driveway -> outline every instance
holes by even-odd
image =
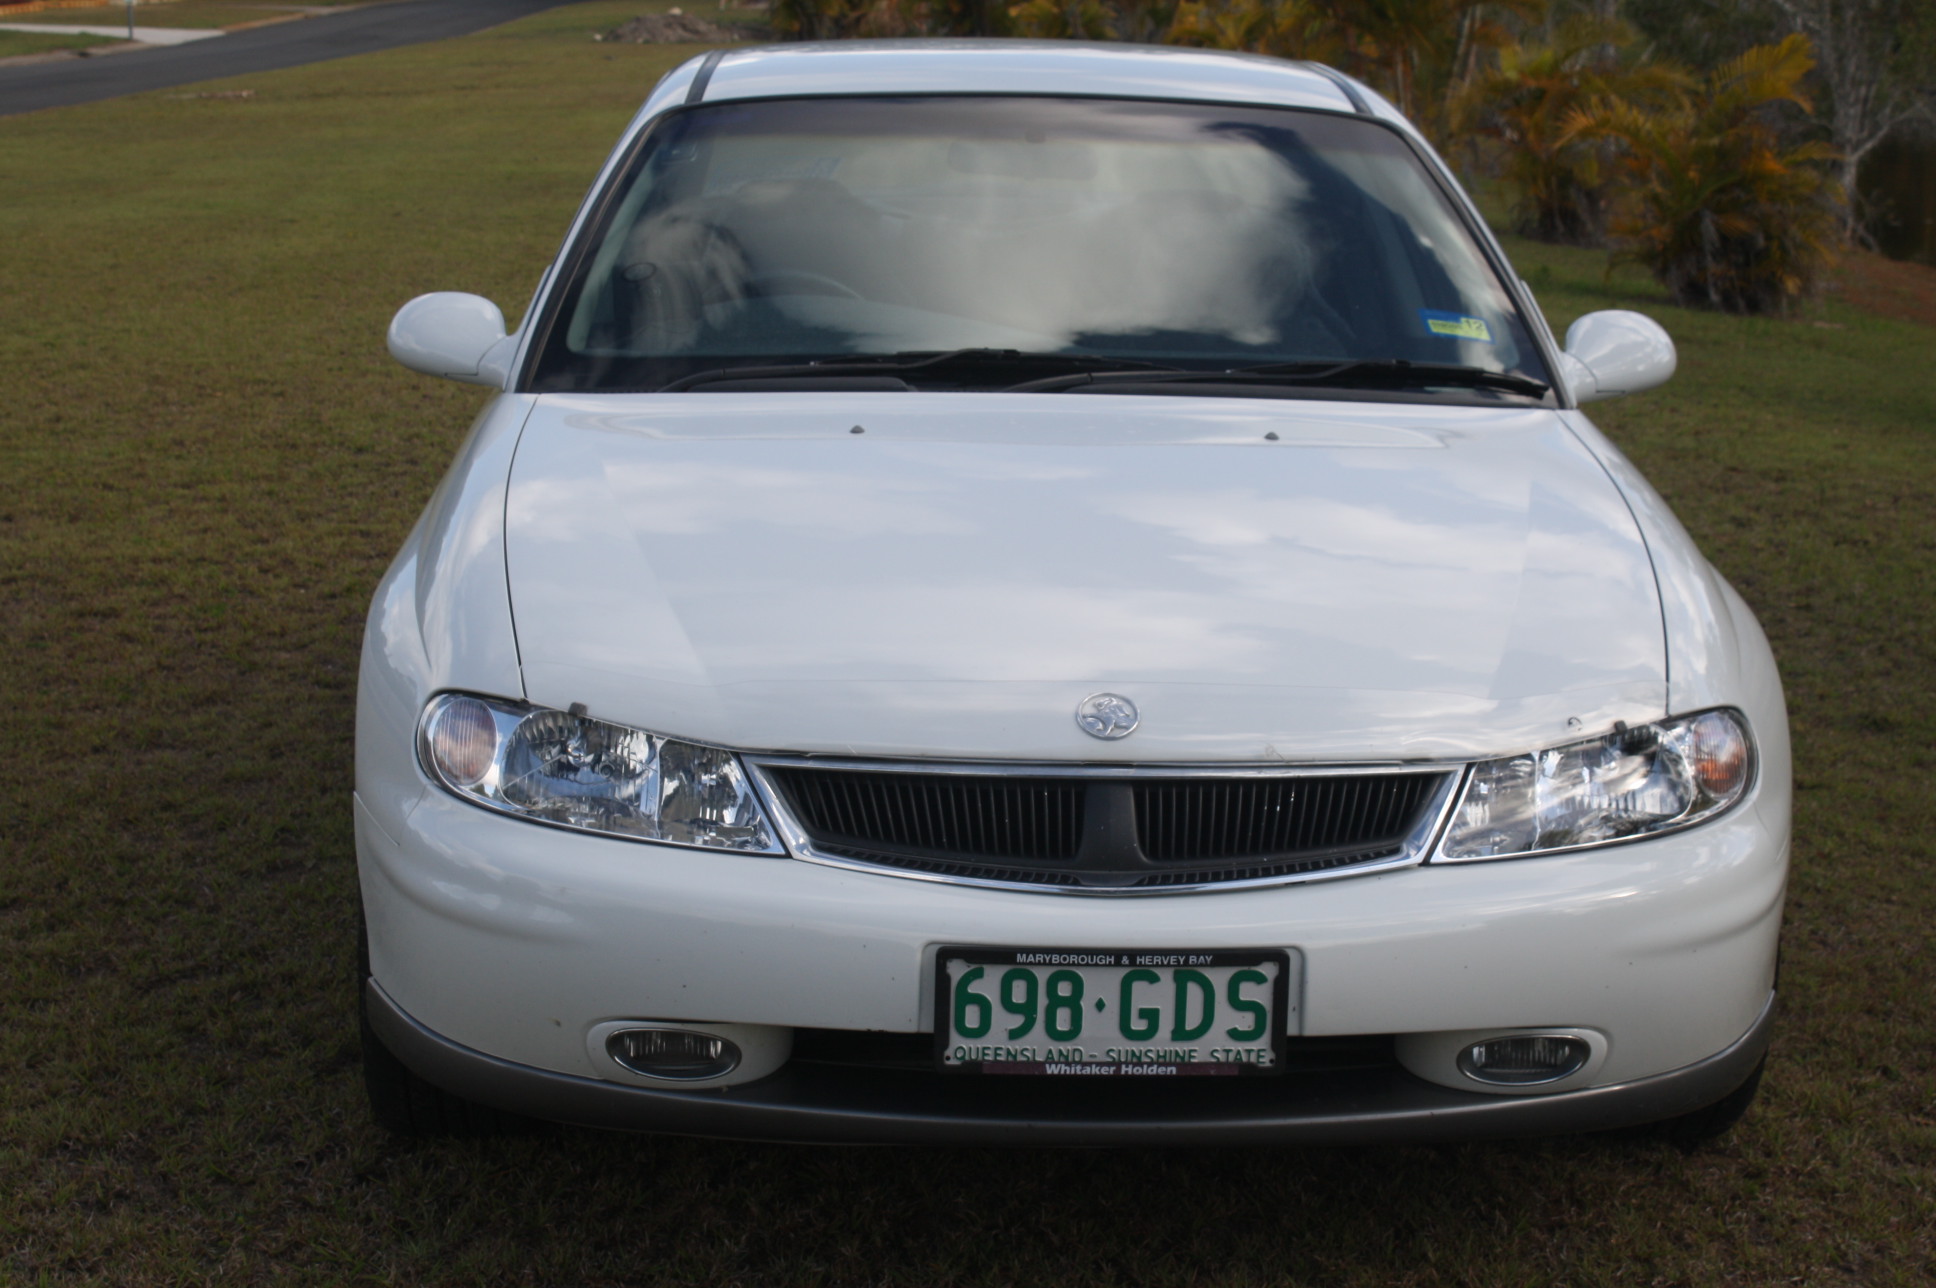
[[[567,3],[572,0],[397,0],[236,32],[214,39],[113,55],[0,68],[0,117],[209,80],[283,68],[467,34]]]

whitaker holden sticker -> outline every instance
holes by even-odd
[[[1422,308],[1419,312],[1427,330],[1434,335],[1457,339],[1493,343],[1493,337],[1489,327],[1484,319]]]

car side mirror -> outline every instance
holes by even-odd
[[[1659,324],[1637,311],[1607,310],[1583,315],[1568,328],[1562,362],[1567,385],[1579,403],[1644,391],[1661,385],[1675,373],[1678,358],[1672,338]]]
[[[494,303],[474,294],[439,291],[412,299],[396,314],[388,330],[387,343],[390,354],[403,365],[415,371],[465,382],[502,388],[508,380],[510,363],[515,345],[507,333],[502,311]]]

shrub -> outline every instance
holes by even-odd
[[[1702,77],[1670,107],[1656,109],[1613,98],[1572,112],[1565,140],[1617,139],[1624,149],[1622,163],[1630,182],[1611,228],[1623,245],[1615,260],[1642,264],[1682,303],[1740,313],[1784,312],[1791,302],[1811,292],[1830,263],[1837,236],[1836,186],[1826,168],[1836,155],[1825,143],[1786,144],[1774,112],[1783,103],[1809,108],[1799,84],[1813,65],[1808,39],[1797,33],[1772,46],[1757,46]]]
[[[1213,48],[1245,50],[1286,58],[1309,59],[1335,65],[1345,62],[1350,32],[1320,0],[1186,0],[1177,6],[1173,23],[1165,36],[1166,43]]]
[[[1578,14],[1547,36],[1511,43],[1499,50],[1496,67],[1469,80],[1453,109],[1455,133],[1495,140],[1502,176],[1515,195],[1514,231],[1544,241],[1581,245],[1599,245],[1604,238],[1613,146],[1606,140],[1585,138],[1567,131],[1571,117],[1589,104],[1621,101],[1653,109],[1668,105],[1688,83],[1687,73],[1669,64],[1650,63],[1634,55],[1635,33],[1624,24]]]
[[[1544,12],[1546,0],[1184,0],[1166,39],[1172,43],[1239,49],[1330,63],[1380,90],[1434,142],[1446,142],[1452,130],[1450,107],[1458,96],[1458,87],[1472,79],[1483,52],[1509,42],[1508,22]]]
[[[1016,34],[1045,38],[1128,41],[1142,43],[1159,43],[1171,29],[1179,8],[1177,0],[1029,0],[1009,10]]]
[[[1011,34],[1014,25],[1006,6],[997,0],[771,0],[769,21],[780,39],[808,41],[919,35],[1001,36]]]

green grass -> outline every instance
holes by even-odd
[[[179,2],[137,4],[134,9],[135,24],[140,27],[177,28],[216,28],[291,16],[287,9],[251,7],[246,3],[229,3],[224,0],[179,0]],[[84,26],[125,27],[128,14],[127,7],[121,3],[97,6],[43,10],[6,21]]]
[[[146,96],[0,121],[0,655],[8,659],[0,828],[0,1284],[790,1284],[1923,1285],[1936,1278],[1936,1069],[1932,1069],[1932,567],[1936,565],[1936,332],[1826,307],[1802,322],[1736,320],[1670,309],[1644,280],[1603,280],[1599,255],[1514,245],[1557,326],[1590,307],[1641,307],[1681,341],[1683,372],[1663,392],[1594,408],[1761,614],[1786,669],[1800,760],[1796,850],[1776,1054],[1760,1105],[1732,1138],[1699,1154],[1633,1139],[1322,1151],[1127,1153],[797,1149],[569,1132],[498,1142],[397,1145],[367,1124],[358,1081],[352,999],[355,888],[348,804],[355,658],[369,592],[452,454],[480,392],[407,374],[383,355],[382,330],[398,303],[426,289],[479,290],[518,312],[597,163],[655,78],[690,50],[592,44],[587,36],[649,6],[601,2],[466,39],[224,83],[257,91],[248,102]]]
[[[77,50],[116,43],[112,38],[89,35],[0,31],[0,58],[4,58],[69,50]]]

